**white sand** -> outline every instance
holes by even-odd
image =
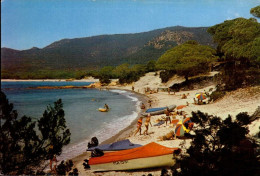
[[[152,107],[161,107],[170,105],[174,104],[178,106],[179,105],[186,105],[187,101],[190,105],[182,110],[188,113],[188,117],[190,116],[192,111],[196,111],[199,110],[203,112],[214,115],[218,116],[224,119],[230,114],[234,118],[240,112],[248,112],[250,116],[256,109],[260,104],[260,87],[255,87],[243,89],[239,89],[235,91],[226,94],[222,99],[210,104],[202,105],[193,105],[193,98],[195,98],[195,94],[198,92],[208,91],[211,88],[215,88],[215,84],[202,89],[187,91],[183,91],[173,94],[173,91],[169,96],[168,92],[160,92],[152,94],[147,94],[148,97],[153,100]],[[180,147],[179,144],[185,141],[188,147],[190,140],[181,140],[179,139],[167,141],[158,141],[158,137],[166,134],[172,130],[174,130],[173,126],[163,124],[159,127],[153,126],[149,128],[149,135],[139,135],[139,133],[135,136],[133,136],[133,130],[126,136],[131,142],[140,144],[144,145],[153,142],[157,142],[162,145],[169,147]],[[177,77],[172,78],[171,80],[164,84],[161,81],[158,74],[155,77],[155,73],[148,73],[138,81],[132,85],[120,86],[109,86],[113,88],[131,90],[133,85],[136,92],[143,93],[146,87],[153,89],[162,88],[166,88],[174,83],[180,82],[184,80],[183,78]],[[141,175],[151,173],[154,175],[160,175],[161,172],[160,169],[151,169],[142,171],[128,172],[114,172],[116,171],[106,172],[94,173],[90,170],[85,171],[82,165],[87,156],[84,154],[73,159],[74,163],[79,170],[80,175],[107,175],[105,176],[114,175]],[[260,120],[258,120],[253,122],[248,126],[250,131],[250,135],[254,135],[258,132],[260,124]],[[156,116],[152,116],[151,120],[152,124],[156,124],[156,119],[157,119],[164,115],[160,115]],[[188,99],[181,99],[181,94],[189,94]],[[142,132],[145,129],[143,120]],[[124,138],[125,137],[120,136],[117,140]],[[177,118],[183,118],[178,116]]]

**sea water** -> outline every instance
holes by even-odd
[[[62,99],[66,122],[67,126],[70,130],[71,134],[71,140],[70,144],[64,147],[62,154],[59,158],[61,160],[71,159],[87,150],[87,144],[94,135],[101,142],[111,137],[130,125],[131,122],[136,118],[138,114],[140,103],[135,94],[127,91],[119,90],[109,90],[87,89],[31,89],[40,86],[63,86],[67,85],[80,86],[88,85],[91,83],[81,82],[27,82],[2,82],[2,90],[7,96],[9,102],[14,104],[14,109],[18,111],[19,118],[24,115],[32,117],[35,120],[39,119],[48,105],[53,105],[53,103],[59,99]],[[99,112],[98,108],[103,107],[105,103],[110,107],[110,111],[106,112]]]

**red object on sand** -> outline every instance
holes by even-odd
[[[125,150],[114,152],[106,153],[101,157],[96,157],[90,158],[89,163],[91,165],[99,164],[104,163],[112,162],[117,161],[129,160],[131,159],[140,158],[153,157],[168,154],[172,154],[174,150],[179,150],[179,148],[169,148],[158,144],[154,142],[153,142],[144,146],[132,149]]]
[[[181,109],[186,107],[186,105],[179,105],[178,107],[177,105],[177,110]]]
[[[178,119],[174,119],[173,121],[172,119],[172,124],[176,124],[180,121]]]

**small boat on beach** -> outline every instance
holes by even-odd
[[[173,156],[173,152],[179,153],[181,149],[177,148],[170,148],[160,145],[156,143],[152,142],[144,146],[132,149],[125,150],[114,152],[106,153],[105,152],[103,156],[90,158],[88,162],[89,165],[91,170],[95,171],[99,171],[122,170],[130,170],[137,169],[150,168],[168,166],[172,166],[175,164],[175,160]]]
[[[101,108],[97,109],[101,112],[108,112],[109,110],[110,109]]]
[[[169,105],[171,106],[161,107],[155,108],[151,108],[145,111],[147,112],[141,114],[144,116],[146,116],[150,113],[152,115],[159,115],[164,113],[164,112],[167,108],[168,107],[170,111],[171,111],[176,108],[176,105]]]
[[[143,146],[139,144],[135,144],[131,143],[129,139],[125,139],[125,140],[118,141],[110,144],[99,145],[99,146],[88,148],[87,151],[91,151],[90,152],[97,148],[98,149],[102,150],[104,152],[110,152],[123,150],[136,148],[139,147]]]

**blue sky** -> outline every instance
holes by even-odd
[[[250,13],[250,9],[260,4],[260,0],[7,0],[1,1],[1,47],[6,47],[20,50],[35,47],[43,48],[55,41],[67,38],[77,38],[105,34],[134,33],[148,31],[155,29],[178,25],[190,27],[211,26],[223,22],[223,21],[240,17],[249,18],[253,16]]]

